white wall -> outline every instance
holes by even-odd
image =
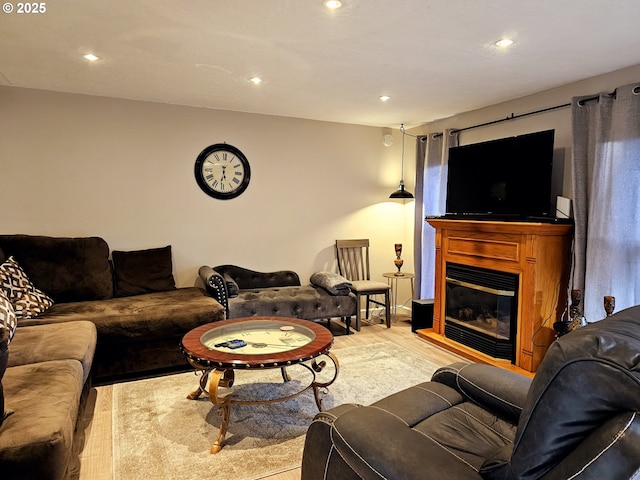
[[[612,92],[616,87],[640,81],[640,64],[628,68],[578,82],[499,104],[468,112],[464,112],[451,117],[426,124],[412,130],[412,133],[421,134],[441,132],[447,129],[460,129],[493,121],[570,103],[573,96],[595,95],[600,92]],[[514,119],[460,132],[460,145],[462,145],[555,128],[553,185],[551,201],[555,204],[556,195],[573,198],[571,182],[571,156],[572,152],[571,119],[571,108],[567,107],[546,112]]]
[[[18,233],[60,236],[102,236],[113,249],[129,250],[172,245],[176,280],[179,286],[193,285],[200,265],[231,263],[262,271],[289,269],[298,271],[304,284],[315,270],[334,270],[334,243],[337,238],[370,238],[372,243],[372,274],[382,281],[381,273],[394,270],[394,243],[404,243],[405,270],[412,271],[413,202],[403,203],[387,199],[397,187],[400,176],[400,133],[394,129],[395,144],[386,148],[381,141],[386,129],[123,100],[7,87],[0,87],[0,171],[1,233]],[[204,194],[195,183],[193,170],[196,157],[204,147],[223,141],[242,149],[252,167],[251,183],[245,193],[233,200],[219,201]],[[405,176],[409,188],[413,188],[414,139],[406,143]]]
[[[628,68],[517,99],[507,102],[460,114],[424,125],[413,131],[420,134],[440,132],[446,129],[459,129],[492,121],[569,103],[572,97],[613,91],[616,87],[640,81],[640,64]],[[571,107],[559,109],[515,119],[465,131],[460,133],[460,144],[463,145],[510,136],[555,128],[554,167],[554,190],[556,194],[572,198],[571,177]]]
[[[393,243],[403,243],[404,271],[414,271],[412,251],[414,202],[389,201],[388,195],[397,188],[400,175],[400,132],[394,129],[395,144],[384,148],[382,138],[388,129],[241,113],[6,87],[0,87],[0,232],[68,236],[100,235],[114,248],[126,250],[173,245],[175,279],[181,287],[193,284],[201,264],[233,263],[261,271],[294,269],[305,283],[315,270],[334,270],[334,239],[368,237],[372,242],[372,274],[381,281],[381,273],[395,270]],[[438,121],[410,130],[414,134],[440,131],[446,128],[460,128],[569,102],[572,96],[605,91],[640,80],[640,65],[627,69]],[[204,146],[225,141],[243,150],[252,165],[252,180],[245,194],[228,202],[208,198],[197,186],[193,172],[195,159]],[[570,108],[550,112],[463,132],[460,141],[464,144],[546,129],[556,128],[556,188],[571,198],[569,167],[570,153]],[[405,138],[405,181],[409,190],[414,191],[414,138]],[[408,282],[400,282],[400,304],[409,298]]]

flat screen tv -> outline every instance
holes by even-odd
[[[447,216],[503,220],[524,220],[534,218],[553,218],[555,213],[551,199],[554,139],[554,130],[543,131],[495,140],[450,148],[449,153],[446,205]]]

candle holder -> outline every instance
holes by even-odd
[[[582,314],[580,304],[582,300],[582,292],[579,290],[571,290],[571,301],[570,312],[571,320],[568,327],[568,330],[571,331],[583,326],[587,325],[586,319]]]
[[[603,300],[604,308],[605,311],[607,316],[610,316],[613,312],[615,308],[615,297],[613,296],[604,296]]]
[[[402,244],[394,244],[396,256],[396,258],[394,261],[395,266],[397,267],[398,271],[393,274],[396,276],[405,276],[403,275],[405,274],[400,271],[403,264],[404,263],[401,257],[402,249]]]

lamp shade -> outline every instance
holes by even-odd
[[[405,189],[405,186],[403,181],[401,181],[398,190],[397,190],[390,195],[389,198],[394,199],[413,199],[414,195]]]
[[[400,129],[402,136],[402,153],[401,158],[402,162],[401,179],[399,184],[399,188],[388,197],[394,199],[412,199],[414,198],[413,194],[405,190],[404,179],[404,140],[405,134],[404,124],[401,124]]]

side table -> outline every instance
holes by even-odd
[[[394,272],[386,272],[388,273],[383,273],[383,277],[387,278],[387,281],[391,288],[391,295],[393,299],[392,312],[393,319],[397,319],[398,291],[398,280],[411,280],[411,299],[415,298],[414,297],[414,283],[415,273],[403,273],[400,275],[398,275]]]

